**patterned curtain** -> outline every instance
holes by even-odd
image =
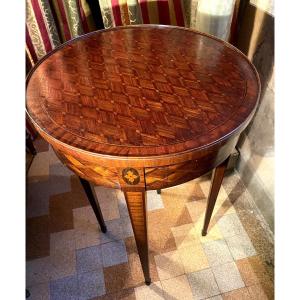
[[[187,1],[181,0],[99,0],[105,28],[123,25],[146,24],[162,24],[180,26],[185,26],[185,20],[183,3]]]
[[[165,24],[189,27],[215,35],[226,40],[229,39],[232,21],[233,11],[234,7],[238,0],[128,0],[26,0],[26,50],[27,60],[33,65],[46,54],[62,43],[77,36],[97,29],[106,28],[117,26],[139,24]]]
[[[90,7],[87,0],[26,0],[26,53],[32,65],[35,63],[46,54],[62,43],[77,36],[97,29]]]

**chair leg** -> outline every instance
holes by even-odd
[[[88,181],[84,179],[79,177],[81,183],[84,189],[90,203],[92,207],[97,219],[100,226],[102,232],[105,233],[107,230],[102,213],[99,205],[97,200],[96,200],[93,192],[89,182]]]

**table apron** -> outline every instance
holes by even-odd
[[[52,145],[55,152],[64,165],[66,166],[79,176],[97,185],[126,190],[142,189],[147,190],[154,190],[174,186],[188,181],[201,176],[214,168],[224,161],[232,152],[237,142],[238,136],[229,138],[221,147],[213,148],[198,153],[197,158],[178,163],[163,166],[143,167],[136,167],[131,165],[129,160],[127,167],[113,166],[106,166],[96,162],[94,157],[91,159],[89,155],[76,152],[64,151],[60,148],[57,148],[56,145]]]

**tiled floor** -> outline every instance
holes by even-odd
[[[154,191],[148,192],[148,212],[150,257],[152,284],[146,287],[143,282],[143,276],[124,197],[120,191],[99,187],[95,189],[108,229],[107,234],[101,233],[95,217],[77,178],[59,162],[52,150],[45,142],[39,140],[35,143],[38,151],[29,169],[27,179],[27,238],[26,251],[27,263],[26,286],[32,295],[27,299],[61,299],[91,299],[95,300],[106,299],[209,299],[213,300],[226,299],[251,299],[256,300],[273,299],[273,244],[272,237],[254,206],[250,195],[236,173],[225,176],[207,237],[201,237],[201,231],[209,186],[209,177],[200,178],[179,186],[163,190],[160,196]]]

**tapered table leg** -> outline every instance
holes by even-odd
[[[126,201],[130,216],[135,238],[139,255],[140,258],[146,284],[150,285],[151,281],[149,269],[148,245],[147,226],[146,203],[146,191],[138,192],[124,191]]]
[[[210,221],[215,204],[221,185],[224,175],[229,159],[228,157],[226,160],[214,169],[212,176],[210,191],[208,198],[208,201],[206,209],[204,224],[202,231],[202,236],[206,236],[208,227]]]
[[[29,133],[27,134],[26,135],[26,149],[28,149],[32,155],[36,155],[37,154],[36,150],[32,141]]]
[[[91,187],[89,182],[84,179],[79,177],[81,183],[84,189],[90,203],[92,207],[97,219],[100,226],[102,232],[105,233],[107,230],[102,214],[100,207],[97,200],[95,198]]]

